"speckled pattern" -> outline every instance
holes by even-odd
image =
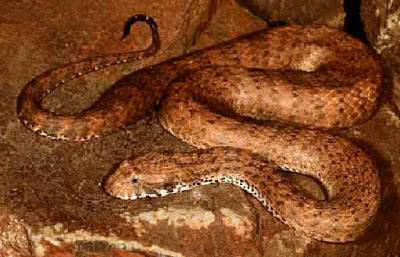
[[[59,116],[54,113],[46,111],[41,108],[41,103],[46,96],[53,90],[71,80],[83,75],[114,65],[137,61],[155,54],[160,49],[160,43],[157,25],[153,19],[144,15],[132,16],[126,23],[123,38],[129,34],[130,26],[139,20],[147,23],[151,29],[152,33],[152,43],[149,48],[143,51],[112,54],[101,56],[75,63],[67,64],[50,70],[36,77],[25,86],[19,96],[17,106],[17,113],[25,125],[30,129],[40,135],[54,139],[83,141],[98,137],[115,131],[115,129],[126,125],[130,120],[131,116],[138,117],[142,117],[148,108],[153,99],[146,94],[146,90],[139,92],[133,89],[129,93],[121,87],[105,94],[90,108],[75,116]],[[142,104],[135,102],[135,108],[131,107],[133,98],[138,96],[143,100]]]
[[[318,179],[327,188],[329,199],[325,201],[319,201],[308,197],[297,190],[278,170],[276,165],[244,150],[232,148],[215,148],[184,153],[162,154],[153,153],[145,155],[136,159],[124,161],[113,175],[107,181],[106,190],[112,195],[127,200],[135,200],[139,198],[165,196],[172,193],[178,193],[198,186],[216,183],[230,183],[240,187],[254,196],[275,216],[283,222],[308,236],[318,240],[334,242],[344,242],[353,240],[363,233],[371,223],[379,205],[380,197],[380,183],[378,174],[371,160],[360,150],[347,142],[344,152],[335,154],[329,163],[319,164],[321,170],[309,171],[310,175]],[[340,144],[332,136],[330,146],[334,147]],[[343,163],[335,163],[341,158]]]
[[[18,113],[28,128],[44,136],[57,139],[83,141],[113,132],[141,118],[162,100],[160,118],[162,125],[175,136],[197,147],[227,146],[247,149],[266,157],[280,168],[312,176],[319,180],[326,188],[329,200],[320,202],[307,199],[290,189],[282,189],[278,180],[272,180],[274,187],[259,186],[266,178],[250,175],[247,182],[268,198],[258,198],[279,218],[287,224],[315,239],[334,242],[352,241],[363,233],[372,221],[380,202],[380,181],[375,167],[369,157],[347,140],[317,131],[276,125],[262,125],[250,123],[246,120],[224,117],[208,110],[211,105],[221,112],[234,113],[258,119],[275,119],[279,122],[324,129],[348,127],[362,122],[369,118],[375,108],[382,80],[379,62],[361,42],[339,31],[323,26],[289,26],[255,33],[218,46],[147,68],[137,72],[134,84],[123,84],[110,89],[90,108],[79,114],[71,116],[59,116],[44,110],[40,106],[41,101],[54,88],[77,76],[111,65],[142,59],[155,53],[159,46],[157,30],[153,26],[153,44],[147,51],[105,56],[63,66],[42,74],[29,83],[22,91],[18,100]],[[201,163],[199,168],[206,168],[214,158],[220,158],[219,164],[227,160],[228,151],[239,160],[247,155],[238,150],[199,152],[207,158]],[[171,169],[174,173],[192,179],[183,170],[189,164]],[[161,155],[156,155],[156,163],[164,164]],[[108,183],[107,190],[112,193],[115,187]],[[161,175],[158,184],[161,189],[164,182]],[[114,195],[126,198],[126,191]],[[168,87],[167,99],[162,99]]]
[[[202,80],[194,90],[201,90],[205,100],[221,107],[232,107],[240,114],[259,119],[271,119],[316,128],[345,128],[361,123],[370,117],[375,108],[381,85],[381,69],[378,61],[363,43],[338,30],[323,26],[291,26],[257,32],[217,46],[138,71],[134,83],[124,84],[112,87],[104,93],[92,107],[76,115],[60,116],[42,109],[40,104],[46,96],[57,87],[76,77],[113,65],[140,60],[154,54],[159,47],[158,33],[154,26],[152,45],[146,51],[106,55],[59,67],[40,75],[27,84],[19,95],[17,113],[26,126],[37,133],[54,139],[83,141],[112,133],[141,118],[155,107],[165,94],[165,90],[174,79],[190,74],[188,80]],[[228,97],[235,92],[241,94],[241,99],[235,101]],[[216,97],[214,89],[224,91],[223,97]],[[236,88],[242,85],[244,89]],[[207,87],[211,83],[215,86]]]

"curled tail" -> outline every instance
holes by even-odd
[[[139,21],[147,23],[151,29],[152,37],[152,44],[146,49],[141,51],[109,54],[95,57],[78,62],[66,64],[47,71],[35,78],[26,85],[21,92],[18,98],[17,105],[17,114],[25,125],[31,130],[40,135],[55,139],[82,141],[90,139],[100,135],[92,133],[91,126],[95,123],[98,127],[104,118],[97,112],[92,111],[88,109],[77,115],[63,116],[55,114],[42,108],[41,103],[46,96],[57,87],[71,80],[83,75],[111,66],[135,61],[152,56],[160,49],[160,41],[156,22],[150,17],[140,14],[131,17],[125,24],[122,40],[129,35],[131,26]],[[103,133],[101,130],[99,134],[113,133],[116,129],[109,129]]]

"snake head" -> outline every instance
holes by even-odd
[[[175,187],[175,183],[168,183],[168,181],[172,179],[168,174],[160,172],[160,170],[149,167],[148,163],[142,161],[142,158],[131,160],[124,160],[117,169],[107,180],[105,186],[105,190],[111,195],[118,198],[126,200],[135,200],[139,198],[162,196],[167,194],[167,190],[164,188],[171,188]]]

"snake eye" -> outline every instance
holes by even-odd
[[[138,182],[138,178],[134,177],[136,178],[134,178],[131,180],[133,184],[137,183]]]

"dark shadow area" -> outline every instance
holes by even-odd
[[[364,29],[364,25],[361,19],[360,10],[361,3],[360,0],[345,0],[344,3],[344,9],[347,15],[346,16],[344,26],[345,31],[354,36],[358,38],[364,42],[368,44],[366,36]]]

